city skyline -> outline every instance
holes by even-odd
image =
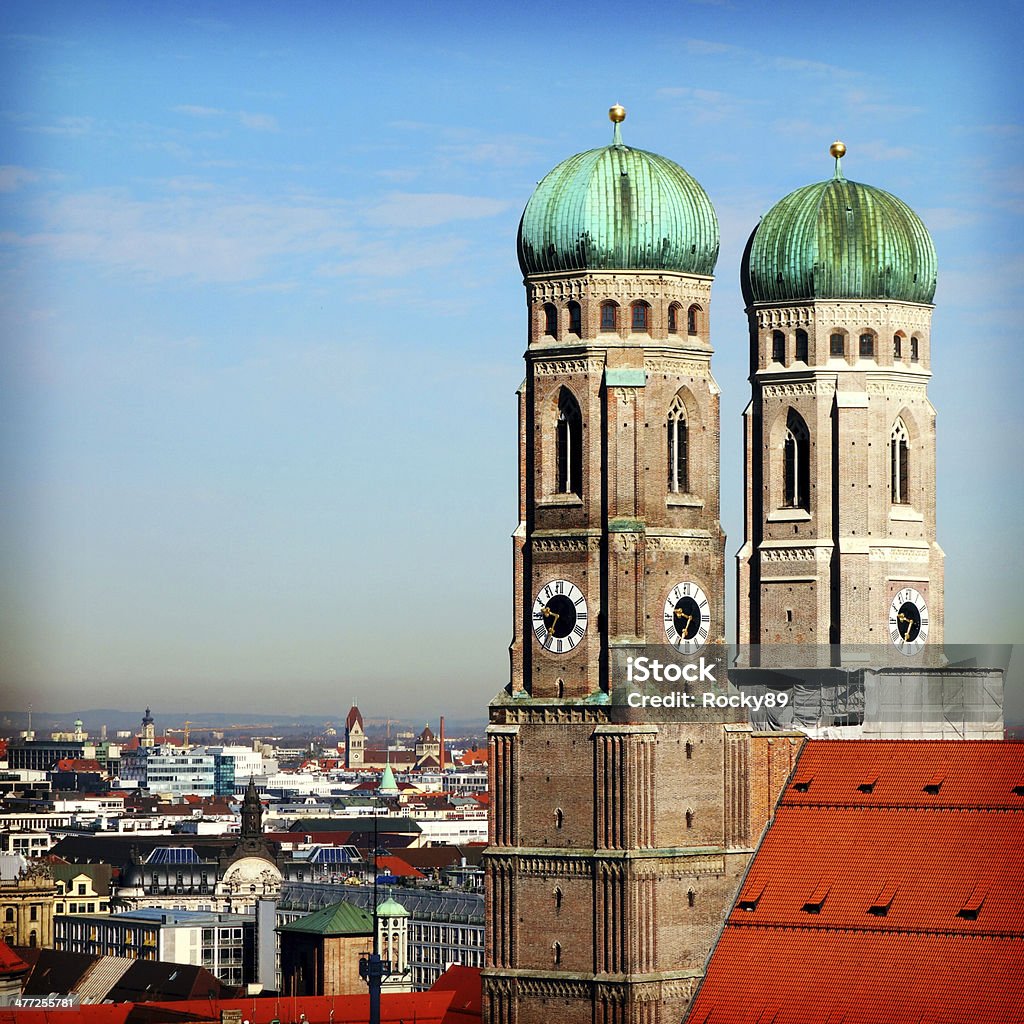
[[[516,223],[537,180],[568,154],[609,143],[608,105],[625,104],[624,141],[680,162],[710,193],[723,237],[710,308],[715,377],[722,388],[722,507],[727,538],[727,621],[735,621],[733,556],[741,541],[741,412],[748,399],[746,324],[738,285],[739,255],[759,216],[786,192],[832,174],[827,145],[838,136],[849,146],[845,174],[896,194],[921,215],[939,250],[931,396],[938,412],[939,542],[945,550],[948,642],[1013,642],[1021,610],[1014,540],[1022,483],[1006,476],[1024,426],[1012,389],[1022,366],[1012,327],[1013,282],[1020,265],[1020,143],[1010,48],[1020,28],[1002,5],[865,7],[857,25],[824,25],[808,4],[786,4],[752,19],[746,4],[639,5],[627,25],[610,4],[573,7],[561,38],[539,4],[486,13],[458,3],[438,12],[408,4],[346,10],[309,2],[284,11],[265,4],[125,5],[10,5],[3,22],[8,105],[3,117],[4,319],[4,677],[8,706],[201,705],[204,709],[303,710],[338,719],[354,699],[371,715],[397,702],[413,717],[486,702],[507,680],[516,471],[516,388],[522,378],[526,320],[515,250]],[[968,409],[955,397],[966,384],[978,396]],[[609,66],[584,58],[610,49]]]

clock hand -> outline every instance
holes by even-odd
[[[551,626],[547,630],[549,636],[553,636],[554,632],[555,626],[559,617],[558,613],[552,611],[549,606],[545,606],[542,612],[542,614],[546,620],[549,617],[553,619]]]

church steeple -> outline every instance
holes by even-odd
[[[240,834],[243,841],[261,841],[263,836],[262,817],[262,805],[254,781],[255,777],[251,776],[244,796],[241,813],[241,829]]]

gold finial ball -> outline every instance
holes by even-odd
[[[618,104],[614,104],[609,110],[608,115],[610,120],[615,123],[621,123],[626,118],[626,111],[624,107]]]
[[[829,151],[832,156],[837,159],[843,157],[847,151],[847,146],[841,141],[837,140],[831,144]]]

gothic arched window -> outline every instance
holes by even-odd
[[[806,330],[797,329],[795,339],[796,343],[795,360],[808,363],[808,335]]]
[[[894,335],[893,342],[893,355],[896,360],[902,359],[902,347],[903,335],[899,333]]]
[[[564,811],[559,807],[555,812],[555,821],[556,829],[561,830],[564,824]]]
[[[680,308],[678,304],[673,303],[669,306],[668,313],[668,333],[678,333],[678,317]]]
[[[579,303],[575,301],[568,302],[569,326],[569,332],[579,337],[582,337],[582,325],[581,308]]]
[[[556,940],[552,945],[554,963],[556,966],[561,964],[562,952],[561,944]]]
[[[601,332],[617,331],[617,312],[618,308],[615,302],[609,300],[602,303],[600,308],[601,314]]]
[[[691,908],[695,906],[695,902],[696,894],[691,888],[687,894],[687,898],[688,906]]]
[[[699,305],[695,304],[690,306],[687,312],[687,332],[692,335],[698,333],[699,325],[699,317],[700,309]]]
[[[692,810],[687,810],[685,814],[686,829],[692,829],[694,820],[694,814]]]
[[[556,886],[553,893],[556,911],[560,911],[563,899],[563,892],[560,887]]]
[[[557,336],[557,310],[555,306],[551,304],[544,305],[545,329],[545,335],[553,337]]]
[[[668,489],[670,493],[689,493],[688,462],[688,431],[685,407],[678,394],[669,409],[667,424],[668,446]]]
[[[914,335],[911,339],[910,348],[910,355],[911,361],[918,361],[919,357],[919,339]]]
[[[579,407],[571,393],[563,387],[559,398],[556,428],[556,489],[557,493],[582,495],[582,421]]]
[[[785,334],[781,331],[775,330],[772,334],[772,361],[785,364]]]
[[[784,443],[783,507],[800,508],[810,511],[809,491],[810,485],[809,433],[803,419],[791,408],[787,416],[787,424]]]
[[[632,304],[631,322],[632,332],[646,333],[649,329],[650,311],[650,306],[645,302],[639,301]]]
[[[902,418],[898,418],[892,429],[890,443],[891,501],[895,504],[909,504],[909,433]]]

